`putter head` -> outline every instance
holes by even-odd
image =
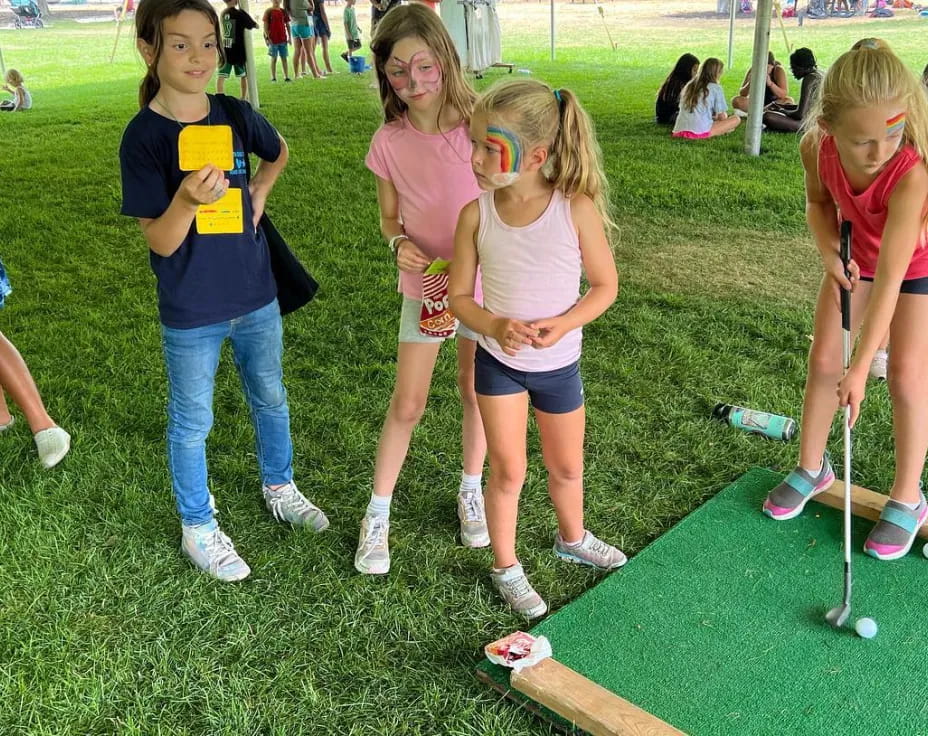
[[[827,622],[834,628],[840,628],[844,626],[848,619],[850,614],[850,605],[842,604],[831,609],[825,616]]]
[[[604,17],[604,11],[602,6],[601,5],[597,5],[597,9],[599,14],[603,17]]]

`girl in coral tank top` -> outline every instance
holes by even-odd
[[[869,38],[839,58],[826,74],[800,147],[805,173],[808,223],[823,260],[825,273],[818,299],[803,410],[799,465],[767,496],[763,512],[778,521],[798,516],[809,499],[826,488],[835,478],[825,446],[837,407],[850,404],[852,425],[859,413],[870,363],[887,331],[892,345],[888,379],[893,408],[897,470],[889,501],[866,541],[864,551],[882,561],[904,557],[928,514],[920,480],[928,447],[928,313],[928,250],[925,246],[928,171],[924,162],[928,151],[928,101],[918,80],[883,42]],[[848,372],[842,376],[841,321],[838,292],[843,288],[852,290],[852,336],[860,335]],[[851,277],[846,279],[839,253],[839,225],[845,219],[853,224]]]

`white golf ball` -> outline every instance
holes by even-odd
[[[923,546],[922,551],[923,555],[927,558],[928,558],[928,544],[927,544]]]
[[[855,624],[855,629],[858,635],[863,638],[868,639],[874,638],[877,634],[878,628],[877,624],[874,619],[867,617],[858,618]]]

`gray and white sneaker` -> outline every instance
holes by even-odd
[[[366,514],[362,520],[358,547],[354,561],[355,567],[361,574],[386,574],[390,568],[390,556],[388,543],[389,517]]]
[[[540,617],[547,612],[547,604],[534,589],[528,580],[520,563],[498,571],[491,572],[491,579],[496,589],[512,610],[529,620]]]
[[[34,439],[41,464],[45,469],[51,469],[61,461],[69,451],[72,437],[60,427],[56,426],[38,432],[34,435]]]
[[[292,481],[280,488],[272,490],[265,486],[263,492],[266,506],[276,520],[282,522],[287,522],[295,526],[305,527],[319,532],[324,530],[330,525],[326,515],[300,492]]]
[[[887,379],[888,359],[888,352],[883,350],[877,350],[874,355],[868,372],[870,377],[876,380],[880,380],[884,381]]]
[[[204,524],[191,526],[183,525],[181,547],[182,551],[198,569],[221,581],[230,582],[242,580],[250,574],[251,570],[238,554],[228,536],[223,533],[214,519]]]
[[[490,542],[486,521],[483,494],[479,491],[458,494],[457,512],[460,523],[460,534],[462,546],[472,548],[481,548],[489,546]]]
[[[554,548],[555,554],[560,558],[577,564],[581,564],[607,570],[621,567],[627,562],[627,558],[619,549],[600,540],[587,530],[579,544],[573,545],[567,545],[558,533],[556,537]]]

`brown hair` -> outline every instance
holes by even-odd
[[[19,71],[13,68],[7,69],[6,77],[7,81],[15,87],[21,86],[24,82],[23,77]]]
[[[499,82],[482,94],[475,105],[474,112],[486,116],[488,121],[501,121],[518,135],[520,144],[526,149],[541,145],[548,147],[548,158],[542,170],[547,180],[568,198],[579,193],[590,197],[601,217],[608,237],[616,228],[610,214],[608,183],[602,164],[602,155],[591,120],[574,93],[567,89],[556,90],[537,80],[526,79]]]
[[[717,82],[724,68],[723,62],[717,58],[711,57],[703,62],[695,78],[684,87],[680,97],[681,107],[691,113],[699,103],[708,93],[708,84]]]
[[[137,37],[152,47],[154,57],[140,85],[139,94],[139,107],[146,107],[157,94],[160,88],[160,81],[156,72],[163,45],[163,24],[166,19],[171,18],[186,10],[192,10],[203,13],[214,26],[217,42],[217,50],[220,60],[224,60],[222,48],[220,43],[221,33],[218,16],[207,0],[143,0],[136,9],[135,24]]]
[[[419,2],[408,5],[394,7],[379,21],[371,43],[375,69],[385,122],[389,123],[402,117],[408,107],[394,92],[388,81],[385,66],[391,57],[393,46],[404,38],[415,37],[420,38],[434,54],[442,72],[442,104],[438,112],[439,120],[443,108],[448,105],[458,112],[465,120],[469,119],[477,95],[464,76],[456,49],[438,14]]]

